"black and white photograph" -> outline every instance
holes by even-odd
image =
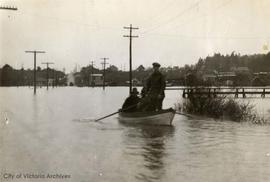
[[[0,182],[270,182],[270,0],[0,0]]]

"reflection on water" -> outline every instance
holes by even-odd
[[[144,125],[136,126],[132,126],[124,125],[131,128],[126,128],[126,129],[123,135],[124,137],[124,142],[128,150],[125,152],[129,155],[139,156],[142,158],[142,162],[139,166],[140,170],[136,171],[135,178],[142,181],[148,181],[161,180],[163,175],[165,174],[165,169],[166,165],[164,161],[164,156],[165,158],[167,154],[166,147],[166,141],[173,137],[175,129],[173,126],[150,126]]]

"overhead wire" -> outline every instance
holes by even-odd
[[[219,9],[224,7],[232,2],[232,0],[228,0],[223,3],[219,3],[221,4],[219,5],[212,10],[211,13],[212,14],[206,13],[207,14],[202,14],[194,18],[190,19],[185,22],[182,23],[175,26],[175,28],[185,25],[196,22],[193,20],[196,20],[204,18],[208,16],[211,16],[213,13],[214,12],[218,10],[219,10]]]
[[[172,6],[179,0],[173,0],[164,7],[158,10],[158,14],[153,15],[152,17],[155,17],[153,18],[148,19],[142,23],[142,25],[147,24],[151,22],[157,21],[161,19],[162,19],[163,16],[166,15],[167,11],[171,9],[171,8],[175,6]]]
[[[72,23],[78,25],[94,28],[92,29],[101,29],[101,28],[103,29],[116,30],[114,31],[119,30],[119,27],[115,27],[105,26],[95,25],[87,23],[79,22],[75,20],[69,19],[63,19],[63,18],[47,16],[29,13],[25,12],[21,12],[21,14],[28,16],[34,17],[38,17],[47,19],[51,19],[51,20],[63,23]]]
[[[203,18],[207,16],[209,16],[209,14],[202,14],[204,15],[200,15],[195,18],[193,18],[181,23],[182,24],[175,25],[175,28],[185,25],[192,23],[194,23],[194,20]],[[222,7],[223,7],[231,2],[233,0],[229,0],[224,3],[221,3],[220,5],[215,8],[214,7],[214,11],[216,11]],[[142,32],[144,33],[148,33],[151,31],[144,31],[146,32]],[[194,7],[197,7],[200,5],[198,3],[197,6]],[[152,29],[151,32],[154,30],[156,29]],[[210,12],[213,13],[213,11]],[[159,28],[158,26],[157,28]]]
[[[26,12],[24,9],[22,9],[16,13],[27,16],[34,17],[39,17],[44,19],[51,20],[55,21],[59,23],[66,23],[70,24],[70,23],[82,26],[89,27],[94,29],[98,29],[115,30],[119,30],[120,25],[116,27],[108,26],[101,26],[96,24],[96,25],[91,24],[86,22],[80,22],[74,19],[69,19],[57,16],[43,15],[42,14]],[[89,3],[89,0],[82,0],[84,1]],[[63,1],[64,3],[64,0],[56,0],[61,2]],[[92,18],[96,16],[91,16]],[[84,16],[80,17],[83,18],[83,17]],[[92,10],[91,12],[93,12]]]
[[[174,34],[153,33],[153,30],[160,27],[161,26],[171,22],[171,21],[168,21],[167,23],[161,24],[155,28],[150,29],[143,32],[142,33],[142,34],[146,34],[150,36],[163,36],[172,37],[176,37],[184,39],[262,39],[269,38],[269,36],[199,36]],[[190,23],[194,23],[195,22],[194,20],[200,19],[211,15],[207,12],[206,14],[200,15],[195,18],[190,19],[175,26],[175,28],[182,26],[184,26]],[[212,14],[214,10],[215,12],[216,11],[225,6],[226,6],[232,2],[232,0],[228,0],[220,4],[216,7],[214,9],[211,13]],[[191,6],[187,9],[191,9],[195,7],[194,6]],[[177,17],[174,16],[175,17],[171,18],[173,22],[173,20]],[[228,30],[227,28],[226,35],[228,35]]]
[[[167,20],[156,25],[154,25],[150,28],[142,32],[143,34],[146,33],[147,33],[156,29],[160,27],[168,24],[172,22],[185,14],[190,11],[197,7],[198,7],[198,5],[204,0],[198,0],[197,2],[192,4],[192,5],[185,9],[181,11],[181,12],[174,16],[168,19]]]

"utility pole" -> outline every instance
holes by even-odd
[[[49,83],[49,64],[55,64],[51,62],[44,62],[41,64],[46,64],[47,66],[47,89],[48,91]]]
[[[36,54],[39,53],[45,53],[45,51],[38,51],[34,50],[36,51],[24,51],[27,53],[33,53],[34,55],[34,94],[36,94]]]
[[[52,83],[53,85],[52,84],[53,88],[56,87],[56,77],[55,68],[53,68],[53,81]]]
[[[91,65],[92,67],[91,67],[91,86],[93,87],[94,85],[93,85],[94,61],[91,61]],[[90,79],[89,79],[90,80]],[[90,82],[90,81],[89,81]],[[90,83],[89,84],[90,84]]]
[[[124,37],[128,37],[130,41],[129,48],[129,83],[130,81],[129,91],[131,94],[132,90],[132,38],[138,38],[138,36],[133,36],[132,34],[132,30],[136,30],[140,28],[134,27],[133,28],[131,23],[129,27],[124,27],[124,29],[128,29],[130,30],[129,34],[130,33],[129,35],[124,35]]]
[[[101,64],[103,65],[103,90],[105,90],[105,72],[106,64],[110,64],[105,61],[109,59],[110,58],[100,58],[104,60],[103,61]]]

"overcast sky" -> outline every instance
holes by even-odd
[[[132,25],[140,29],[134,30],[134,34],[140,37],[133,39],[133,67],[135,68],[141,64],[147,67],[154,61],[160,62],[162,66],[182,66],[196,63],[199,58],[219,52],[223,54],[229,54],[233,51],[243,54],[265,53],[269,51],[270,33],[270,0],[0,0],[0,6],[16,6],[19,11],[0,10],[0,66],[7,63],[16,68],[20,68],[23,64],[24,68],[33,67],[33,54],[25,54],[25,50],[44,50],[47,54],[37,54],[37,66],[46,67],[40,62],[54,62],[53,67],[63,70],[64,67],[67,72],[73,70],[76,64],[82,67],[94,61],[96,67],[101,68],[101,57],[109,57],[108,63],[127,70],[129,62],[129,39],[122,36],[130,33],[122,27]]]

